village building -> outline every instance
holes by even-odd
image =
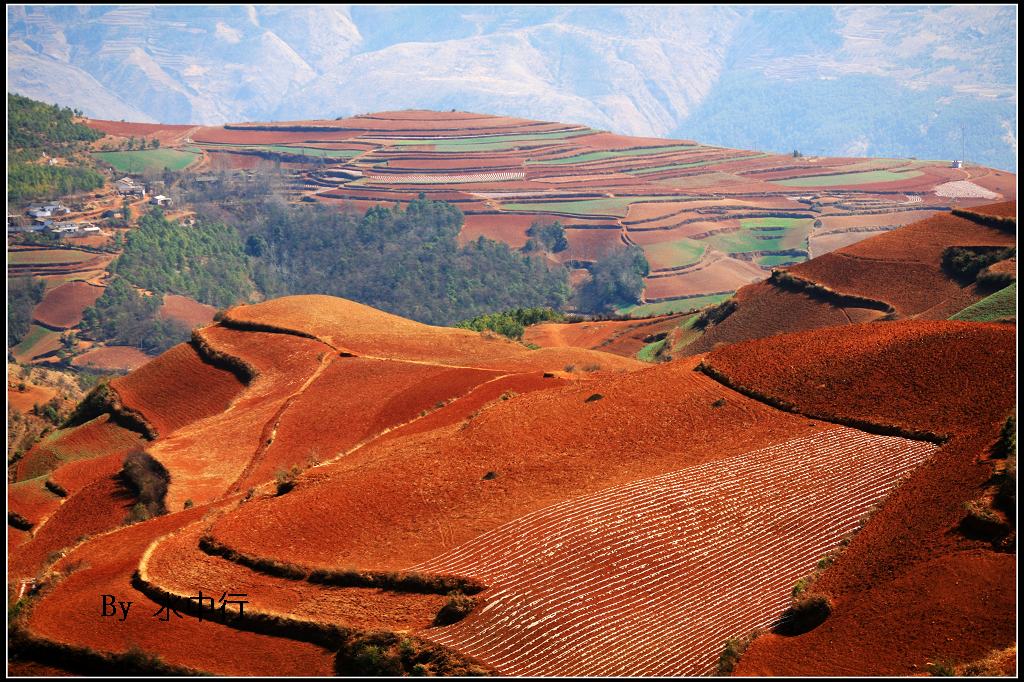
[[[159,206],[170,206],[172,202],[171,198],[164,195],[156,195],[151,198],[149,202],[151,204]]]
[[[146,193],[145,185],[138,183],[133,179],[127,176],[120,179],[115,182],[115,189],[118,194],[123,195],[132,195],[145,197]]]

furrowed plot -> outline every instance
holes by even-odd
[[[776,622],[787,607],[794,582],[811,571],[817,560],[857,527],[865,513],[936,449],[930,444],[898,438],[876,436],[845,428],[829,428],[814,435],[673,473],[624,485],[546,508],[500,527],[412,570],[471,576],[489,583],[484,607],[460,623],[434,632],[430,637],[512,675],[693,675],[711,672],[726,639]]]

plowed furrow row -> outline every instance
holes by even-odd
[[[935,449],[929,444],[832,426],[815,435],[622,486],[546,508],[484,534],[473,541],[414,568],[421,571],[465,574],[492,584],[482,608],[461,623],[435,631],[431,638],[475,657],[510,675],[689,675],[710,672],[726,639],[772,623],[784,614],[794,582],[811,571],[817,559],[836,546],[893,487]]]

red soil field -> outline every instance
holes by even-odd
[[[456,170],[465,171],[502,169],[521,170],[525,160],[524,156],[493,156],[489,155],[483,156],[468,154],[452,158],[453,154],[445,154],[440,153],[428,157],[410,158],[396,157],[388,155],[387,170],[394,170],[400,169],[417,171],[430,170]]]
[[[834,676],[901,676],[920,675],[927,672],[926,662],[966,662],[983,658],[994,646],[1013,644],[1016,619],[1014,584],[1016,563],[1013,555],[974,550],[955,557],[941,556],[916,566],[880,589],[872,600],[850,598],[840,610],[814,631],[801,637],[784,637],[771,634],[757,640],[740,661],[735,674],[741,676],[785,675]],[[880,622],[898,632],[914,632],[914,637],[888,637],[881,656],[878,631]]]
[[[731,455],[817,430],[808,420],[783,413],[742,397],[692,370],[693,363],[669,363],[633,373],[588,375],[590,379],[497,401],[463,424],[371,444],[326,466],[304,472],[293,491],[281,497],[256,499],[214,522],[214,538],[241,552],[315,566],[352,566],[386,570],[399,569],[427,559],[516,517],[575,496]],[[627,414],[644,413],[647,427],[638,431]],[[584,402],[594,393],[605,396],[601,401]],[[490,470],[498,474],[491,480],[482,479]]]
[[[68,282],[49,291],[33,311],[33,316],[35,320],[43,325],[51,328],[68,329],[81,323],[83,310],[93,304],[102,294],[105,289],[80,282]]]
[[[440,367],[419,364],[357,358],[339,358],[333,362],[300,394],[296,395],[278,421],[273,442],[240,483],[239,490],[273,479],[276,472],[296,464],[303,466],[310,457],[325,461],[353,447],[368,438],[412,419],[441,403],[469,392],[476,385],[501,376],[498,372]]]
[[[30,412],[36,404],[41,406],[57,395],[57,390],[50,387],[39,386],[28,384],[25,391],[20,391],[14,386],[8,384],[7,393],[8,410],[24,413]]]
[[[565,235],[569,245],[568,249],[556,255],[562,260],[589,261],[597,261],[615,249],[624,247],[621,230],[616,228],[610,229],[567,229]]]
[[[907,473],[932,453],[934,446],[904,439],[874,436],[855,430],[832,427],[811,436],[567,501],[520,518],[412,569],[483,579],[492,588],[482,595],[491,607],[429,637],[473,656],[506,675],[695,675],[712,673],[726,639],[778,620],[789,603],[792,585],[859,523],[859,518]]]
[[[383,629],[398,630],[427,628],[447,600],[444,595],[394,592],[370,588],[345,588],[324,586],[257,573],[239,564],[207,554],[199,549],[199,540],[209,523],[201,520],[157,541],[153,551],[140,562],[140,573],[145,580],[175,594],[195,597],[197,587],[204,587],[204,593],[212,592],[218,586],[231,586],[231,591],[250,595],[246,611],[283,614],[292,619],[334,624],[366,630]]]
[[[23,544],[11,559],[8,568],[9,578],[35,576],[51,557],[51,553],[75,544],[84,536],[103,533],[122,525],[136,499],[125,490],[121,483],[113,476],[104,476],[88,485],[76,494],[63,501],[51,494],[57,502],[52,513],[41,526],[35,527],[32,539]]]
[[[698,265],[670,276],[646,278],[645,301],[650,302],[732,291],[736,290],[745,285],[764,278],[767,273],[752,263],[722,256],[720,253],[716,256],[706,253],[703,261]]]
[[[205,127],[193,132],[192,139],[198,143],[212,143],[245,145],[260,144],[276,144],[310,142],[312,138],[335,141],[348,139],[355,136],[354,132],[338,130],[311,132],[295,132],[283,130],[260,130],[228,129],[217,127]]]
[[[222,497],[273,435],[273,431],[288,400],[316,376],[331,359],[330,349],[316,341],[290,335],[235,331],[216,326],[202,330],[202,336],[217,352],[239,359],[255,369],[257,376],[227,407],[229,391],[224,391],[212,401],[207,399],[194,415],[199,418],[155,443],[148,449],[170,472],[171,480],[166,503],[169,509],[180,510],[186,500],[191,499],[197,505]],[[194,384],[183,380],[181,397],[186,400]],[[225,378],[225,390],[231,385]]]
[[[802,410],[830,409],[851,416],[950,433],[954,437],[893,496],[814,588],[833,597],[838,607],[824,625],[800,637],[759,639],[744,656],[737,674],[847,674],[851,671],[893,675],[925,670],[925,663],[938,659],[965,662],[982,657],[989,649],[1012,643],[1015,634],[1014,558],[992,552],[990,543],[966,537],[957,531],[966,502],[982,495],[993,474],[992,463],[984,455],[1014,403],[1014,332],[1000,325],[905,321],[783,336],[739,344],[711,353],[709,361],[736,373],[736,381],[795,403]],[[767,366],[761,351],[775,345],[775,361]],[[790,366],[796,359],[800,364],[783,374],[773,370],[781,360]],[[847,357],[850,347],[862,348],[860,356]],[[911,642],[902,635],[910,629],[916,634]],[[741,370],[736,363],[739,352],[745,356]],[[835,641],[848,642],[837,652]]]
[[[526,242],[528,238],[526,232],[535,219],[535,216],[494,214],[470,215],[465,216],[463,227],[459,234],[459,241],[462,245],[475,240],[480,236],[504,242],[515,248],[521,248]]]
[[[39,442],[17,463],[17,480],[26,480],[50,472],[62,464],[76,460],[103,456],[112,453],[124,453],[141,442],[141,436],[137,433],[121,427],[110,421],[108,414],[100,416],[78,427],[54,431]]]
[[[798,276],[827,286],[839,292],[859,295],[889,303],[903,316],[918,315],[949,301],[962,308],[981,298],[966,291],[941,270],[941,253],[950,246],[1014,246],[1014,236],[949,214],[940,214],[924,220],[868,239],[793,267],[788,270]]]
[[[71,461],[59,466],[48,476],[49,480],[61,486],[71,496],[95,481],[105,477],[113,476],[121,470],[126,452],[122,451],[114,451],[105,455],[90,458]]]
[[[794,332],[874,320],[883,316],[882,312],[873,309],[837,307],[814,299],[806,294],[792,292],[780,289],[767,282],[759,282],[740,289],[734,298],[738,306],[723,322],[708,327],[704,334],[685,348],[687,354],[705,353],[718,346],[754,338],[766,337],[781,333]]]
[[[600,350],[632,358],[647,343],[644,339],[650,336],[669,331],[679,326],[685,315],[668,315],[650,319],[630,320],[592,321],[576,323],[544,323],[533,325],[527,328],[523,338],[524,342],[546,347],[576,347]]]
[[[566,362],[603,364],[606,369],[635,366],[614,356],[586,351],[550,352],[531,351],[524,346],[508,339],[494,335],[485,336],[469,330],[430,326],[395,316],[351,301],[327,296],[308,295],[283,297],[259,304],[232,308],[226,313],[222,324],[251,326],[268,325],[276,329],[313,336],[337,350],[368,358],[417,361],[461,367],[526,371],[546,369],[561,369]]]
[[[1010,201],[993,204],[988,204],[971,208],[970,210],[974,212],[989,215],[1003,217],[1016,217],[1017,208],[1016,207],[1016,201]]]
[[[179,344],[129,375],[112,380],[110,384],[126,407],[140,412],[160,437],[166,437],[185,425],[224,411],[244,387],[232,372],[207,364],[190,344]]]
[[[84,122],[90,127],[111,136],[122,137],[138,137],[151,138],[155,137],[160,140],[161,144],[176,144],[181,142],[195,126],[187,125],[136,123],[92,119],[88,119]]]
[[[711,352],[705,361],[735,383],[796,405],[801,412],[862,420],[909,429],[923,429],[944,435],[972,429],[994,415],[1006,415],[1014,406],[1015,329],[1005,325],[942,321],[906,321],[873,323],[825,329],[741,342]],[[946,360],[951,357],[958,358],[954,364]]]
[[[88,351],[77,356],[72,360],[72,366],[91,367],[104,370],[115,370],[119,369],[132,370],[139,368],[154,359],[137,348],[125,346],[101,346]]]
[[[566,379],[556,376],[545,376],[546,373],[523,373],[508,375],[481,383],[466,395],[449,402],[444,407],[432,411],[422,418],[414,420],[380,436],[375,442],[379,443],[400,438],[414,434],[423,433],[462,422],[475,412],[485,408],[503,395],[521,394],[558,387],[566,384]]]
[[[56,568],[82,561],[82,566],[61,582],[34,606],[28,620],[28,626],[33,635],[78,646],[86,646],[102,652],[126,652],[132,644],[160,655],[165,662],[220,675],[302,675],[329,676],[333,674],[333,653],[316,646],[285,639],[236,630],[209,620],[201,622],[189,616],[178,619],[172,615],[168,623],[152,617],[161,607],[131,586],[131,579],[142,553],[153,540],[198,519],[207,509],[196,509],[130,526],[86,543],[70,553]],[[97,594],[115,594],[121,600],[134,602],[130,616],[122,622],[113,622],[115,618],[101,620],[96,610]],[[232,586],[209,586],[224,591]]]
[[[158,314],[161,319],[174,319],[180,321],[191,328],[208,324],[212,322],[217,309],[213,306],[202,304],[186,296],[174,294],[165,294]]]
[[[8,509],[38,526],[41,520],[53,512],[60,504],[60,498],[46,488],[43,477],[38,477],[16,483],[9,484],[8,491]]]

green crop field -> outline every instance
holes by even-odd
[[[795,178],[771,181],[775,184],[793,187],[821,187],[883,183],[904,180],[920,176],[922,172],[914,170],[905,172],[897,172],[886,170],[871,171],[809,177]]]
[[[205,146],[212,150],[232,151],[232,150],[272,152],[316,158],[345,159],[351,158],[365,151],[361,149],[330,149],[311,146],[263,145],[248,145],[217,143],[204,143]]]
[[[27,360],[39,352],[37,349],[43,346],[49,340],[59,337],[60,333],[45,328],[36,324],[32,324],[28,333],[21,341],[20,343],[10,349],[13,354],[20,361]]]
[[[119,172],[132,172],[136,173],[148,170],[162,170],[166,168],[173,170],[182,170],[200,158],[197,154],[175,149],[152,149],[139,151],[99,152],[93,154],[102,161],[112,166]]]
[[[42,265],[56,263],[74,263],[81,262],[95,258],[95,254],[74,250],[52,249],[41,249],[39,250],[17,250],[8,252],[8,262],[13,265]]]
[[[583,130],[556,131],[545,133],[526,133],[519,135],[513,134],[486,136],[471,138],[441,139],[419,139],[413,138],[378,140],[383,144],[392,144],[402,146],[415,146],[432,145],[435,151],[449,152],[466,151],[491,151],[505,149],[511,149],[526,142],[542,142],[547,140],[566,139],[588,135],[598,132],[592,129]]]
[[[703,167],[726,163],[736,161],[761,158],[769,155],[764,153],[757,154],[686,163],[672,164],[648,168],[626,170],[626,172],[639,175],[648,174],[672,170],[679,170]]]
[[[661,269],[685,266],[699,262],[706,250],[706,245],[700,242],[688,239],[682,239],[677,241],[644,245],[643,249],[652,268]]]
[[[503,210],[517,212],[539,212],[569,213],[581,215],[599,215],[624,217],[630,204],[641,201],[658,200],[670,201],[679,197],[651,196],[634,196],[630,197],[617,197],[559,202],[539,202],[502,204]]]
[[[1016,282],[1010,285],[966,308],[949,318],[953,320],[959,320],[983,322],[990,322],[1003,319],[1016,319]]]
[[[666,343],[666,339],[661,339],[661,340],[650,343],[644,346],[641,350],[636,353],[636,358],[641,361],[645,362],[654,363],[658,361],[656,353],[664,347]]]
[[[643,148],[627,150],[597,151],[584,153],[570,157],[554,159],[527,161],[531,164],[542,165],[570,164],[628,156],[642,156],[666,153],[676,151],[695,149],[700,145],[673,145],[663,147]]]
[[[697,310],[710,305],[715,305],[729,298],[734,292],[696,297],[640,305],[636,304],[619,308],[615,311],[622,315],[627,315],[633,317],[645,317]]]
[[[812,223],[811,219],[786,218],[758,218],[740,220],[740,229],[733,232],[715,234],[703,240],[717,250],[727,253],[743,253],[755,251],[778,251],[792,249],[807,249],[807,235]]]

